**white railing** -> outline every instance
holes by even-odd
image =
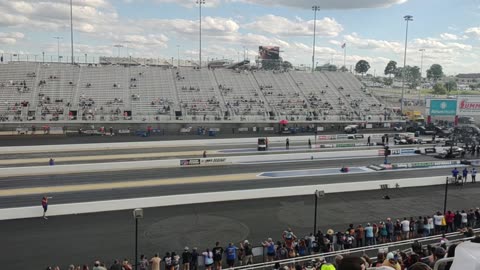
[[[307,262],[322,257],[326,259],[334,257],[338,255],[345,255],[359,252],[363,254],[364,253],[370,251],[376,251],[376,252],[380,249],[388,249],[393,247],[397,247],[405,245],[410,245],[416,241],[420,243],[430,242],[444,238],[442,235],[434,235],[436,236],[425,237],[381,244],[365,247],[355,248],[342,250],[311,255],[281,260],[277,260],[272,262],[265,262],[256,264],[240,266],[231,268],[235,270],[246,269],[250,270],[255,269],[260,269],[268,267],[273,267],[275,263],[286,264],[295,264],[301,262]],[[446,238],[458,237],[463,235],[463,233],[456,232],[452,233],[445,234]],[[469,240],[473,238],[460,238],[461,241],[465,240]],[[475,229],[474,231],[475,233],[480,232],[480,229]],[[455,241],[450,241],[451,244]]]

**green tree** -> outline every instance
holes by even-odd
[[[438,83],[434,85],[433,89],[433,93],[437,95],[445,95],[447,91],[446,90],[443,84],[439,83]]]
[[[448,93],[450,93],[452,91],[457,89],[457,83],[453,80],[451,80],[447,82],[446,81],[445,85],[444,85]]]
[[[396,62],[392,60],[391,61],[390,60],[385,68],[384,73],[384,74],[389,76],[394,75],[397,68],[397,62]]]
[[[344,66],[343,66],[338,70],[342,72],[346,72],[349,70]]]
[[[361,61],[358,61],[355,67],[355,71],[362,74],[362,76],[370,69],[370,65],[367,61],[363,60],[359,60]]]
[[[337,71],[337,66],[330,64],[326,63],[328,64],[325,64],[321,66],[317,66],[315,70],[318,71]]]
[[[394,74],[396,79],[402,79],[404,75],[405,75],[405,81],[405,82],[410,89],[413,89],[420,85],[421,79],[421,77],[420,68],[416,66],[413,67],[409,66],[404,67],[406,68],[400,67],[395,69]],[[405,70],[405,74],[404,73],[404,68]]]
[[[388,86],[392,85],[393,83],[393,79],[391,78],[383,78],[383,83]]]
[[[443,70],[441,65],[437,64],[433,64],[427,71],[427,78],[429,79],[433,79],[435,82],[440,79],[444,76]]]
[[[288,61],[283,61],[282,66],[284,70],[288,70],[293,69],[293,65]]]

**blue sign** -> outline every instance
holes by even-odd
[[[455,100],[448,99],[444,99],[442,100],[431,100],[430,103],[430,115],[433,116],[454,116],[456,115],[457,107],[457,101]]]

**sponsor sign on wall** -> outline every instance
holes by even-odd
[[[458,100],[458,113],[457,115],[465,116],[466,115],[471,116],[480,115],[480,97],[474,96],[467,96],[469,97],[464,96],[460,96]]]
[[[432,99],[430,102],[430,109],[429,114],[432,116],[454,116],[456,115],[457,107],[457,102],[456,100],[446,99]]]

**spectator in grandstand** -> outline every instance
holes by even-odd
[[[159,257],[158,253],[154,255],[154,256],[150,261],[151,266],[151,270],[160,270],[160,264],[162,259]]]
[[[370,223],[367,223],[367,224],[364,230],[365,230],[365,245],[368,246],[372,245],[373,243],[373,238],[374,236],[373,232],[373,228]]]
[[[217,270],[221,270],[222,268],[222,257],[224,250],[220,245],[219,241],[218,243],[217,241],[214,248],[212,248],[213,258],[215,265],[215,269]]]
[[[293,232],[291,228],[287,228],[287,230],[286,230],[282,233],[282,237],[286,245],[287,249],[291,250],[292,248],[293,250],[293,242],[298,239],[297,238],[295,234]]]
[[[389,242],[393,241],[394,233],[394,225],[392,221],[391,222],[391,218],[387,218],[387,223],[386,221],[385,225],[387,229],[387,239]]]
[[[465,167],[462,172],[463,180],[466,184],[467,181],[468,173],[468,169]]]
[[[402,222],[401,220],[400,226],[401,224],[402,234],[402,240],[406,240],[409,239],[410,226],[410,222],[405,216]]]
[[[183,270],[188,270],[190,269],[190,265],[192,260],[192,253],[190,252],[188,247],[185,247],[183,252],[182,255],[182,260]]]
[[[180,266],[180,256],[174,252],[172,252],[172,264],[171,269],[174,270],[179,270]]]
[[[434,226],[435,234],[440,234],[442,230],[442,222],[444,218],[440,211],[436,211],[438,212],[433,216]]]
[[[366,269],[366,264],[364,260],[360,257],[356,256],[352,256],[351,255],[344,257],[338,266],[338,269],[336,270],[362,270]]]
[[[145,255],[142,254],[140,257],[139,265],[139,269],[142,270],[147,270],[149,265],[149,262]]]
[[[115,259],[113,264],[110,266],[109,270],[122,270],[122,265],[119,261]]]
[[[433,255],[433,261],[431,261],[430,266],[430,267],[434,267],[435,263],[439,260],[443,258],[444,258],[446,253],[444,248],[440,247],[436,247],[434,252]]]
[[[395,254],[391,252],[389,252],[386,257],[382,265],[384,266],[388,266],[393,268],[396,270],[401,270],[401,267],[398,261],[398,255]]]
[[[279,260],[283,260],[288,258],[288,250],[285,245],[286,244],[282,244],[279,240],[277,243],[276,259]],[[315,249],[313,249],[314,251],[315,253]]]
[[[365,232],[364,229],[360,223],[355,230],[355,233],[356,247],[362,247],[363,245],[363,240]]]
[[[198,268],[198,262],[199,252],[198,254],[197,249],[195,246],[192,250],[192,254],[190,255],[192,255],[191,259],[190,270],[197,270]]]
[[[207,248],[205,252],[202,253],[202,254],[204,258],[205,269],[208,270],[212,270],[212,265],[214,264],[213,257],[213,253]]]
[[[459,227],[463,228],[467,227],[468,221],[467,212],[466,214],[465,210],[462,210],[460,214],[461,216],[461,226]]]
[[[470,209],[467,215],[468,227],[474,227],[476,224],[476,220],[475,222],[476,217],[474,212],[473,209]]]
[[[449,209],[445,215],[445,219],[447,226],[445,233],[446,232],[454,232],[453,221],[454,223],[455,214],[451,211]]]
[[[248,240],[245,240],[241,245],[243,246],[244,254],[244,258],[243,263],[244,265],[253,264],[253,254],[252,247]]]
[[[54,166],[55,164],[55,160],[52,158],[49,159],[49,164],[50,166]]]
[[[163,261],[165,266],[165,270],[173,270],[173,265],[172,261],[173,259],[171,254],[169,253],[171,252],[166,252],[166,253],[163,259],[161,260]]]
[[[454,217],[454,221],[455,229],[457,230],[461,228],[462,221],[462,217],[460,213],[461,212],[457,210]]]
[[[132,266],[126,258],[123,261],[122,266],[122,270],[132,270]]]
[[[341,255],[336,255],[334,259],[334,264],[335,268],[338,268],[343,258],[343,256]]]
[[[451,258],[455,257],[455,250],[457,246],[457,244],[453,244],[448,248],[447,257],[447,258]],[[452,266],[452,262],[447,262],[444,268],[444,270],[450,270],[451,266]]]
[[[364,254],[360,257],[365,261],[366,265],[367,268],[372,267],[373,263],[373,262],[367,254]]]
[[[432,268],[431,268],[426,264],[422,262],[418,262],[414,264],[409,267],[408,270],[432,270]]]
[[[227,258],[227,264],[229,268],[233,268],[235,264],[235,261],[237,256],[237,252],[238,248],[232,243],[229,243],[229,246],[227,247],[225,251]],[[273,259],[272,260],[273,262]]]
[[[276,252],[275,251],[275,244],[272,239],[273,238],[268,238],[267,241],[263,242],[262,241],[262,246],[267,249],[267,262],[272,261],[274,260]],[[308,245],[311,246],[311,244]]]
[[[454,179],[457,180],[458,178],[458,176],[459,172],[457,168],[454,168],[454,170],[452,170],[452,177],[456,178]]]

